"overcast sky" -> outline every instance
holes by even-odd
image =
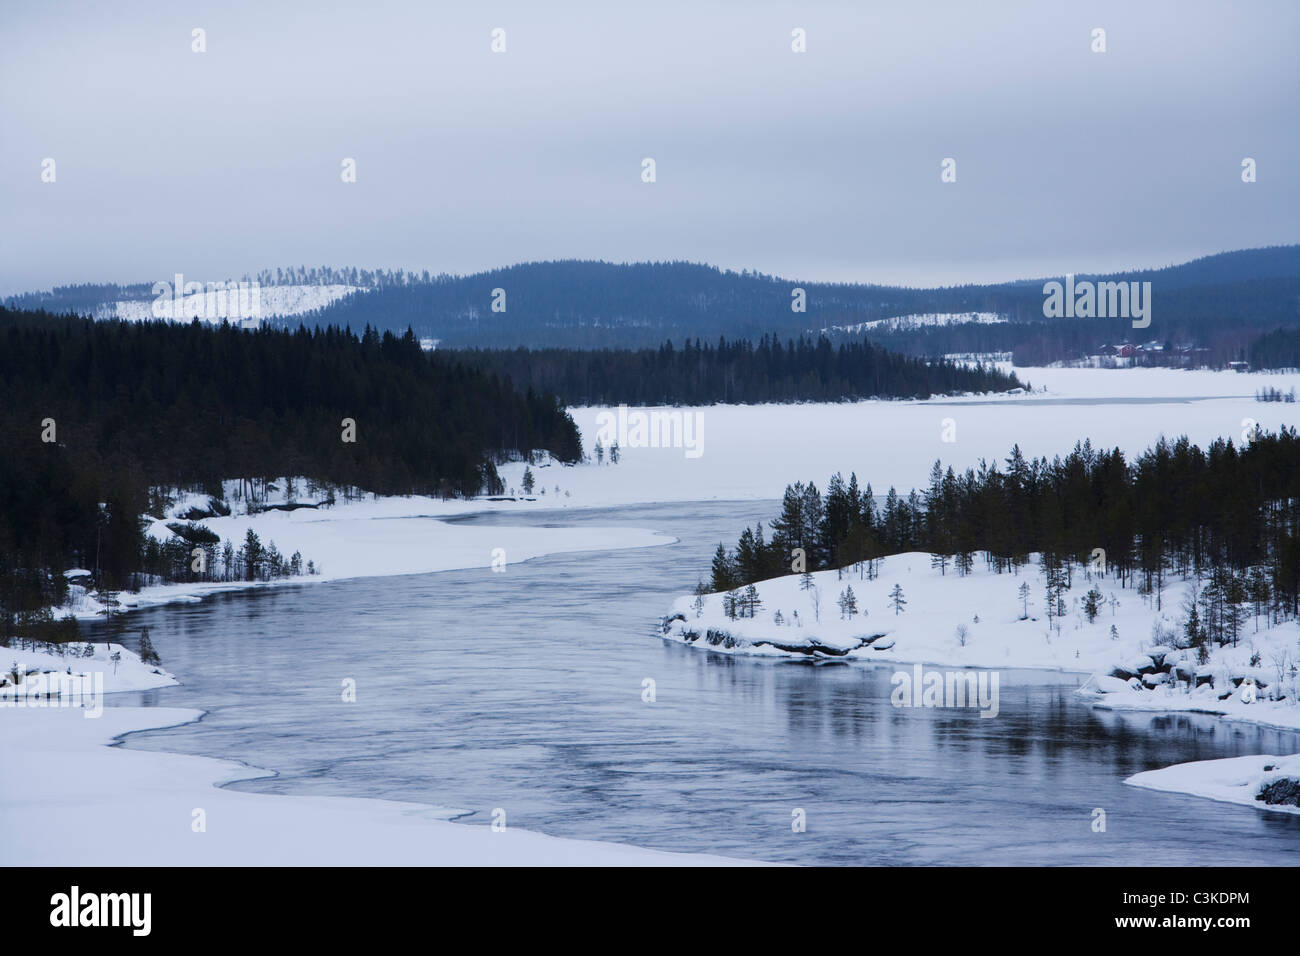
[[[466,272],[540,258],[686,259],[807,279],[942,284],[1165,264],[1229,249],[1300,241],[1300,3],[1274,2],[704,3],[694,0],[643,3],[223,2],[5,3],[0,6],[0,294],[85,281],[153,281],[180,272],[201,281],[301,263]],[[943,158],[957,160],[957,183],[939,181]],[[1241,182],[1242,158],[1257,160],[1258,182]],[[357,183],[340,181],[343,158],[356,159]],[[657,182],[641,182],[642,158],[655,158]],[[192,28],[206,29],[206,53],[192,53]],[[506,53],[491,52],[491,30],[506,30]],[[1091,52],[1093,28],[1106,29],[1106,53]],[[806,29],[807,53],[790,50],[794,28]],[[56,182],[41,182],[43,159],[55,159]]]

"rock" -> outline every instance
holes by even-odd
[[[1284,777],[1265,785],[1257,795],[1256,799],[1270,805],[1284,805],[1300,807],[1300,781]]]

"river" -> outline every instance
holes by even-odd
[[[1185,761],[1300,750],[1300,736],[1196,715],[1128,715],[1093,710],[1071,697],[1080,675],[1003,670],[999,716],[984,720],[977,709],[895,709],[889,702],[891,666],[739,658],[667,643],[653,633],[657,616],[705,572],[715,546],[776,511],[776,501],[680,503],[521,515],[482,514],[459,519],[484,524],[625,524],[663,531],[681,539],[671,546],[545,557],[493,573],[487,569],[261,588],[133,612],[128,626],[149,625],[155,647],[184,686],[112,697],[110,704],[196,707],[208,712],[200,723],[129,737],[127,747],[233,758],[278,774],[233,785],[251,791],[385,798],[462,809],[465,825],[488,825],[494,808],[504,808],[508,825],[561,836],[807,864],[1164,864],[1300,864],[1300,817],[1124,786],[1132,773]],[[1106,811],[1106,832],[1093,832],[1093,809]],[[643,679],[655,680],[656,701],[642,701]],[[346,679],[355,680],[356,703],[340,699]],[[804,811],[806,833],[791,829],[796,809]]]

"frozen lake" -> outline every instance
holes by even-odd
[[[466,825],[488,825],[493,808],[505,808],[508,824],[555,835],[780,861],[858,864],[1300,864],[1300,818],[1124,786],[1120,781],[1136,772],[1185,761],[1300,750],[1300,736],[1190,715],[1158,716],[1096,712],[1071,698],[1077,675],[1021,671],[1002,672],[1000,716],[982,720],[977,710],[895,709],[889,702],[891,667],[743,659],[664,643],[652,633],[658,615],[705,572],[714,547],[775,512],[775,501],[659,504],[612,509],[469,517],[475,524],[625,524],[669,532],[682,540],[672,546],[546,557],[495,573],[482,569],[233,592],[130,614],[128,626],[149,625],[155,646],[185,686],[111,698],[111,704],[198,707],[210,712],[200,723],[130,737],[128,747],[219,756],[278,771],[278,777],[238,784],[248,790],[384,798],[465,809]],[[1093,808],[1107,811],[1107,832],[1091,832]],[[643,678],[656,681],[657,702],[641,701]],[[341,702],[341,683],[356,680],[357,702]],[[791,832],[793,809],[807,814],[807,833]]]

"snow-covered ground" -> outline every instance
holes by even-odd
[[[85,720],[76,709],[0,709],[0,807],[9,825],[0,841],[0,865],[9,866],[460,865],[633,865],[637,866],[744,865],[748,862],[704,855],[668,853],[615,844],[553,838],[512,827],[506,806],[504,830],[447,821],[465,811],[370,799],[255,794],[220,788],[223,783],[267,774],[232,761],[111,747],[115,739],[127,733],[176,725],[200,718],[201,712],[189,709],[108,707],[99,720]],[[477,819],[492,820],[494,808],[480,808]]]

